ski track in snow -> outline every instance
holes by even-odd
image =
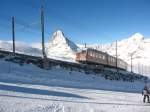
[[[106,80],[99,76],[95,76],[91,74],[86,76],[84,73],[75,71],[70,72],[59,67],[55,67],[50,70],[43,70],[32,65],[28,65],[20,66],[16,64],[4,61],[0,61],[0,112],[149,112],[150,108],[150,104],[144,103],[142,101],[142,96],[140,93],[144,83],[138,82],[132,82],[112,81]]]

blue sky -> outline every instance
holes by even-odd
[[[126,38],[137,32],[141,33],[146,37],[150,37],[150,0],[0,0],[0,40],[11,40],[11,16],[15,16],[16,22],[16,40],[18,41],[31,42],[29,43],[37,42],[41,42],[40,23],[40,7],[43,2],[45,9],[45,42],[49,41],[50,37],[51,37],[53,32],[59,29],[63,30],[66,36],[76,43],[90,43],[88,44],[97,43],[106,43],[121,39]]]

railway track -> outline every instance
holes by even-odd
[[[90,65],[82,63],[74,62],[70,62],[59,60],[58,60],[47,58],[48,66],[49,64],[48,69],[51,69],[52,67],[59,66],[62,68],[66,69],[70,71],[74,71],[85,72],[85,74],[101,74],[102,76],[103,77],[110,80],[122,80],[126,81],[141,80],[146,80],[144,79],[148,77],[146,77],[139,74],[131,73],[128,72],[124,70],[119,70],[121,72],[114,72],[117,70],[107,70],[107,67],[106,67],[102,65]],[[9,61],[20,64],[21,66],[26,63],[27,64],[33,64],[41,68],[45,68],[43,66],[43,62],[44,62],[42,57],[38,56],[33,56],[25,54],[17,53],[14,54],[14,53],[10,51],[0,50],[0,59],[2,59],[6,61]],[[126,72],[124,73],[122,73],[122,71]],[[110,68],[113,69],[115,68]]]
[[[33,65],[37,65],[37,66],[42,68],[43,60],[43,58],[39,56],[35,56],[19,53],[15,53],[14,55],[14,53],[10,51],[0,50],[0,58],[4,58],[7,61],[11,61],[22,64],[25,63],[29,64],[30,63],[35,64]],[[88,66],[88,65],[76,62],[71,62],[59,60],[48,58],[47,59],[48,62],[50,67],[52,66],[56,66],[58,65],[64,67],[81,69],[94,69],[94,67],[92,66]],[[95,68],[98,69],[98,67]]]

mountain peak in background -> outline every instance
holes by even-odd
[[[66,39],[63,32],[61,30],[57,30],[57,31],[53,33],[52,39],[53,43],[57,43],[56,44],[59,42],[66,42]]]
[[[68,47],[73,51],[77,51],[78,48],[77,45],[70,40],[66,37],[65,37],[64,33],[60,30],[57,30],[57,31],[53,33],[52,38],[52,40],[50,40],[50,44],[53,43],[51,44],[56,44],[56,45],[60,44],[61,46],[62,44],[65,45],[67,47]],[[64,46],[62,46],[62,47],[63,47]]]
[[[140,41],[144,40],[144,36],[143,35],[139,33],[137,33],[133,34],[130,38],[129,36],[129,39],[135,41]]]
[[[53,33],[52,37],[49,43],[48,42],[47,53],[48,57],[53,58],[59,59],[74,60],[75,58],[75,54],[78,48],[78,46],[66,37],[65,37],[64,33],[60,30],[57,30],[57,31]]]

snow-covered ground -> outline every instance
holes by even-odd
[[[141,91],[144,85],[144,82],[131,82],[115,81],[105,80],[104,78],[90,74],[87,75],[82,72],[72,71],[60,68],[59,66],[54,67],[50,70],[43,70],[32,65],[26,65],[21,66],[13,63],[0,60],[0,112],[149,112],[150,108],[150,104],[143,104],[142,99]]]

